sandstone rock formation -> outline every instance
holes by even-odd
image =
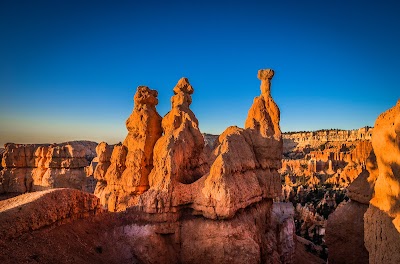
[[[86,189],[86,176],[84,168],[88,165],[95,155],[95,148],[98,143],[87,141],[74,141],[58,144],[16,144],[10,143],[5,145],[5,151],[3,154],[2,166],[5,168],[0,172],[0,193],[22,193],[52,188],[62,187],[66,187],[84,190]]]
[[[370,127],[363,127],[363,128],[351,130],[337,130],[339,129],[331,130],[322,130],[310,132],[288,132],[283,134],[283,138],[286,144],[296,147],[298,147],[309,145],[313,147],[318,147],[321,143],[330,142],[349,142],[361,140],[371,140],[374,129]]]
[[[341,203],[334,212],[329,216],[326,231],[326,243],[329,249],[329,256],[328,254],[329,263],[352,263],[356,264],[361,263],[368,263],[369,256],[364,244],[364,222],[363,217],[368,208],[369,201],[372,195],[373,183],[369,177],[370,173],[366,170],[360,174],[348,188],[348,195],[351,199],[350,201]],[[371,166],[373,166],[374,161],[371,160]]]
[[[100,143],[96,149],[99,160],[99,163],[95,170],[95,177],[98,181],[96,188],[95,193],[101,200],[102,204],[106,206],[111,211],[117,211],[124,210],[135,196],[144,192],[149,188],[149,180],[148,176],[153,168],[153,149],[156,142],[160,137],[162,133],[161,126],[161,118],[154,107],[158,104],[157,91],[152,90],[145,86],[139,86],[134,97],[134,108],[132,113],[126,122],[128,134],[123,143],[111,147],[104,143]]]
[[[370,206],[364,216],[365,245],[369,253],[369,263],[400,263],[400,257],[400,178],[400,99],[395,106],[382,114],[376,119],[374,133],[372,140],[373,148],[376,156],[377,166],[377,172],[373,178],[376,178],[373,197],[370,202]]]
[[[270,84],[273,74],[273,70],[260,70],[258,76],[261,81],[261,95],[255,98],[248,115],[244,129],[235,126],[227,128],[213,144],[214,149],[206,145],[198,126],[198,121],[190,107],[194,90],[187,78],[181,78],[173,90],[171,111],[162,119],[161,126],[162,130],[154,129],[160,123],[156,115],[148,115],[145,120],[149,120],[153,116],[152,126],[139,123],[143,120],[136,118],[137,126],[134,133],[128,128],[130,132],[123,144],[118,144],[112,147],[103,142],[97,146],[98,162],[94,175],[98,182],[95,193],[110,211],[139,212],[156,223],[150,225],[145,237],[151,240],[159,234],[170,237],[178,249],[170,249],[175,253],[169,256],[169,262],[194,263],[204,262],[239,263],[246,260],[251,262],[288,263],[293,261],[294,247],[292,214],[277,217],[278,213],[273,214],[273,199],[281,194],[280,177],[278,171],[281,165],[282,146],[281,133],[279,126],[279,109],[270,95]],[[153,153],[153,156],[135,156],[139,160],[144,157],[143,161],[127,163],[129,153],[134,152]],[[133,115],[138,116],[136,106],[142,103],[155,112],[155,100],[139,102],[135,101],[135,109],[129,120],[134,120]],[[152,135],[147,142],[143,140],[145,134]],[[154,93],[147,88],[146,93]],[[143,92],[141,87],[137,94]],[[137,132],[141,126],[141,133]],[[142,133],[142,136],[133,136]],[[202,228],[207,229],[205,234]]]
[[[327,242],[329,246],[329,263],[400,263],[400,241],[399,208],[400,164],[400,100],[397,105],[380,115],[375,122],[374,133],[372,137],[373,152],[368,159],[367,167],[349,187],[350,202],[339,207],[329,219],[327,234]]]
[[[52,189],[50,190],[40,191],[31,193],[27,193],[4,201],[0,201],[0,237],[3,239],[9,239],[18,237],[27,232],[39,229],[53,225],[56,225],[77,219],[92,216],[102,212],[99,201],[94,195],[76,190],[72,189]]]
[[[305,184],[308,182],[316,182],[313,178],[317,177],[321,185],[326,184],[341,188],[346,188],[350,183],[354,181],[361,172],[365,170],[367,159],[372,150],[372,142],[365,140],[357,140],[359,141],[341,142],[342,141],[327,142],[321,145],[325,150],[316,150],[312,147],[308,147],[300,151],[287,153],[285,157],[282,161],[283,166],[280,172],[283,177],[288,175],[295,179],[294,183],[301,184]]]
[[[202,151],[204,147],[204,139],[198,127],[198,121],[194,114],[189,107],[192,101],[191,95],[194,91],[187,78],[181,78],[173,90],[175,95],[171,98],[172,107],[171,111],[162,119],[162,126],[164,134],[157,143],[154,149],[155,168],[150,175],[151,185],[153,187],[164,189],[175,181],[180,183],[187,184],[194,182],[202,176],[208,169],[207,163]],[[168,150],[168,146],[175,151],[170,154],[164,152]],[[164,168],[164,180],[160,175],[162,168]]]
[[[274,198],[280,194],[279,168],[282,149],[281,133],[279,127],[279,111],[270,94],[270,80],[274,74],[272,70],[261,70],[258,75],[262,82],[261,86],[262,94],[254,100],[246,122],[246,129],[235,127],[230,127],[218,137],[218,141],[213,153],[212,165],[207,164],[208,159],[204,154],[204,139],[198,128],[198,122],[193,113],[189,108],[193,88],[185,78],[180,80],[174,90],[175,94],[172,98],[172,109],[164,118],[162,123],[164,134],[157,142],[154,149],[154,168],[149,177],[150,189],[139,197],[139,205],[146,211],[152,213],[162,213],[176,212],[183,206],[189,207],[207,218],[232,218],[238,210],[266,198]]]
[[[159,221],[157,214],[146,214],[135,208],[129,208],[124,212],[100,214],[93,196],[76,191],[63,189],[32,193],[17,198],[9,207],[15,210],[22,208],[19,214],[22,218],[18,221],[23,224],[22,228],[2,231],[8,235],[0,237],[0,260],[4,263],[40,262],[45,263],[115,263],[294,263],[293,255],[294,237],[292,219],[293,208],[286,204],[278,204],[271,208],[272,204],[263,202],[245,209],[240,216],[227,221],[219,221],[198,217],[186,217],[177,222]],[[0,227],[9,227],[7,211],[0,211]],[[70,218],[64,218],[66,208],[74,212]],[[265,221],[265,212],[273,211],[270,221]],[[272,230],[267,234],[257,231]],[[89,219],[83,217],[89,215],[95,215]],[[44,208],[40,209],[40,203],[44,203]],[[72,197],[71,202],[65,196]],[[44,210],[50,209],[50,215]],[[81,218],[72,222],[72,218]],[[35,231],[28,230],[31,226]],[[58,207],[61,211],[56,213]],[[32,225],[30,220],[35,220]]]

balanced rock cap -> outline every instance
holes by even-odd
[[[262,69],[258,71],[258,79],[263,80],[270,80],[272,79],[274,75],[274,71],[271,69]]]
[[[141,104],[145,104],[152,105],[154,106],[158,104],[158,98],[157,100],[158,92],[155,90],[153,90],[146,86],[138,86],[136,94],[134,95],[134,99],[135,105]]]
[[[186,77],[184,77],[180,79],[177,84],[173,89],[173,91],[175,94],[179,94],[177,93],[181,92],[189,94],[193,94],[194,90],[189,81]]]

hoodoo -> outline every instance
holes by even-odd
[[[125,210],[128,205],[132,203],[136,196],[149,188],[149,174],[153,167],[153,149],[156,142],[160,137],[162,133],[161,126],[161,117],[157,112],[155,107],[158,103],[157,92],[145,86],[139,86],[134,97],[134,108],[132,113],[126,122],[128,134],[123,143],[115,145],[113,148],[103,142],[98,145],[97,152],[99,159],[99,163],[95,170],[95,176],[98,181],[96,188],[95,193],[101,200],[102,204],[111,211],[116,211]]]

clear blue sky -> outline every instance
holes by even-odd
[[[260,94],[257,69],[272,68],[276,71],[271,92],[281,111],[281,129],[285,131],[331,128],[351,129],[373,124],[380,113],[395,105],[400,96],[399,76],[400,68],[400,5],[393,1],[200,1],[37,1],[2,0],[0,6],[0,145],[6,142],[37,143],[84,139],[114,143],[122,141],[126,134],[125,121],[132,111],[134,93],[138,85],[146,85],[159,91],[158,111],[163,116],[169,111],[172,89],[180,77],[188,77],[194,88],[192,109],[198,118],[202,132],[220,133],[229,125],[243,126],[254,97]]]

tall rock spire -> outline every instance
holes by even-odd
[[[280,112],[278,107],[271,96],[271,81],[274,75],[274,71],[270,69],[263,70],[258,70],[258,77],[261,81],[261,95],[255,98],[253,104],[248,113],[248,116],[245,123],[245,128],[249,128],[254,130],[258,130],[261,134],[261,135],[269,137],[273,136],[276,140],[280,140],[281,136],[281,133],[279,125],[280,117]]]
[[[118,211],[123,210],[128,206],[133,203],[132,200],[149,188],[148,176],[153,167],[153,149],[156,142],[160,137],[162,133],[161,124],[161,118],[154,107],[158,104],[157,91],[144,86],[139,86],[134,97],[134,108],[132,113],[126,121],[126,126],[129,133],[122,144],[117,144],[112,151],[111,157],[100,162],[96,168],[95,173],[98,183],[96,187],[95,193],[100,199],[102,203],[111,211]],[[100,143],[99,154],[108,152],[110,148],[104,143]],[[102,153],[101,149],[105,149]]]

